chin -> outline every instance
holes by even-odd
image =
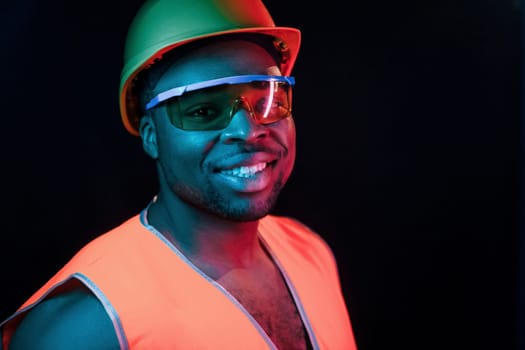
[[[260,208],[262,207],[255,208],[251,207],[242,209],[236,209],[228,208],[228,210],[224,210],[213,213],[219,216],[223,218],[223,219],[240,222],[249,222],[258,220],[264,217],[269,214],[273,206],[269,207]]]

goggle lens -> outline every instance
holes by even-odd
[[[291,116],[292,86],[294,82],[293,77],[267,76],[240,76],[249,82],[229,83],[226,78],[220,78],[226,82],[219,85],[214,85],[189,91],[185,90],[177,96],[167,98],[163,101],[166,105],[169,117],[173,125],[184,130],[219,130],[227,127],[234,115],[242,109],[246,110],[258,124],[269,124],[287,118]]]

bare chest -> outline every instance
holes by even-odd
[[[242,273],[225,275],[218,282],[230,292],[243,306],[259,324],[279,349],[296,350],[303,350],[308,348],[304,326],[296,306],[280,273],[273,273],[269,276],[262,278],[257,278],[252,275],[248,276]]]

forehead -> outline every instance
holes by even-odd
[[[156,84],[155,90],[160,91],[177,86],[187,85],[192,83],[224,77],[236,75],[255,74],[280,75],[275,58],[263,47],[253,42],[240,39],[232,39],[216,42],[214,42],[198,47],[186,52],[181,56],[172,59],[166,63],[167,67]]]

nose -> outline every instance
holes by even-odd
[[[269,131],[266,126],[257,122],[254,117],[252,109],[248,103],[242,100],[237,102],[232,110],[232,117],[230,123],[224,130],[221,136],[222,141],[227,142],[244,142],[255,141],[266,137]]]

